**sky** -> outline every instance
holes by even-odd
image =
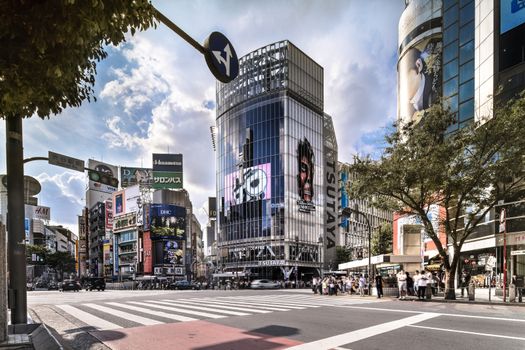
[[[207,198],[215,195],[215,153],[212,147],[210,127],[215,125],[215,79],[208,69],[203,56],[199,52],[162,24],[158,24],[157,28],[136,34],[118,47],[108,47],[108,58],[98,64],[95,89],[96,102],[84,102],[80,108],[69,108],[58,115],[42,120],[35,116],[23,121],[24,158],[44,156],[51,151],[84,160],[93,159],[120,166],[135,167],[152,167],[152,153],[182,153],[184,158],[184,187],[188,190],[197,218],[204,229],[207,222]],[[398,21],[404,7],[404,0],[220,0],[153,0],[153,5],[201,44],[213,30],[222,32],[232,43],[239,57],[273,42],[289,40],[324,68],[324,84],[325,112],[332,116],[338,143],[340,161],[350,162],[354,154],[379,154],[384,143],[383,137],[394,121],[396,116],[397,46]],[[60,224],[78,234],[77,218],[85,204],[86,174],[50,165],[43,160],[25,164],[25,174],[37,178],[43,187],[38,197],[39,205],[51,207],[51,224]],[[0,173],[6,174],[5,143],[0,153]],[[0,137],[5,140],[5,125],[0,131]]]

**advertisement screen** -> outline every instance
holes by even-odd
[[[421,119],[425,109],[429,108],[437,99],[440,95],[441,91],[441,65],[442,43],[440,37],[435,37],[421,41],[407,50],[399,61],[398,72],[399,89],[398,96],[399,120],[406,124],[412,121],[416,123]]]
[[[150,210],[150,232],[152,240],[161,239],[186,240],[186,208],[173,205],[157,204],[152,204]]]
[[[153,160],[153,171],[168,172],[183,172],[183,154],[152,154]]]
[[[258,165],[232,173],[226,176],[225,181],[226,190],[225,191],[225,199],[228,205],[236,205],[252,201],[267,199],[271,199],[271,163],[265,163],[267,164]]]
[[[525,0],[500,0],[500,33],[502,34],[524,23],[525,23]]]
[[[164,242],[163,249],[163,264],[180,265],[184,265],[184,256],[182,242],[178,242],[174,240],[169,240]]]
[[[133,186],[138,184],[146,186],[147,185],[152,185],[153,181],[152,169],[140,168],[121,167],[121,187],[124,188]]]

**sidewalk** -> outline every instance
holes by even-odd
[[[523,298],[523,302],[519,302],[517,296],[514,302],[509,302],[509,297],[505,303],[503,301],[503,297],[501,291],[498,296],[495,289],[490,289],[490,297],[488,288],[476,288],[474,295],[474,300],[469,300],[466,289],[465,292],[464,297],[461,296],[461,289],[456,289],[456,300],[446,300],[443,294],[436,296],[434,296],[430,299],[425,299],[425,302],[437,302],[454,303],[477,304],[502,305],[514,306],[518,306],[525,307],[525,298]],[[418,298],[414,296],[409,296],[404,300],[418,301]]]

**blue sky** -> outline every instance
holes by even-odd
[[[215,124],[215,81],[200,53],[160,23],[157,28],[137,34],[120,47],[108,47],[109,57],[99,64],[95,93],[98,102],[85,103],[79,108],[70,108],[46,121],[35,117],[24,121],[24,157],[46,156],[49,150],[85,160],[92,158],[116,165],[136,167],[151,167],[151,154],[169,152],[184,154],[184,184],[189,193],[201,225],[206,225],[207,198],[215,194],[215,155],[212,148],[209,127]],[[340,161],[350,161],[353,154],[376,154],[383,143],[382,136],[396,117],[396,96],[397,24],[405,3],[401,0],[291,0],[287,1],[223,0],[219,1],[205,0],[177,1],[157,0],[152,4],[201,44],[212,31],[221,31],[232,42],[239,57],[269,43],[288,39],[324,67],[325,111],[333,117],[339,146]],[[77,232],[77,218],[85,202],[86,175],[40,162],[26,163],[25,174],[38,178],[42,185],[38,204],[51,207],[51,223],[64,225]],[[5,145],[0,154],[0,172],[5,173]],[[5,127],[0,129],[0,135],[5,141]]]

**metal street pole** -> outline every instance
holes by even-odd
[[[321,279],[323,278],[323,274],[322,267],[323,264],[322,259],[323,238],[324,237],[320,236],[318,241],[319,243],[319,253],[318,251],[319,258],[319,275]]]
[[[297,236],[295,236],[296,248],[296,255],[295,260],[296,260],[295,283],[295,287],[297,290],[298,286],[298,270],[299,246],[299,237]]]
[[[26,256],[24,218],[24,172],[23,153],[22,120],[21,116],[8,116],[6,119],[6,147],[7,181],[8,209],[7,217],[8,241],[8,258],[9,280],[10,284],[9,289],[9,307],[11,310],[11,324],[27,324],[26,263]]]

